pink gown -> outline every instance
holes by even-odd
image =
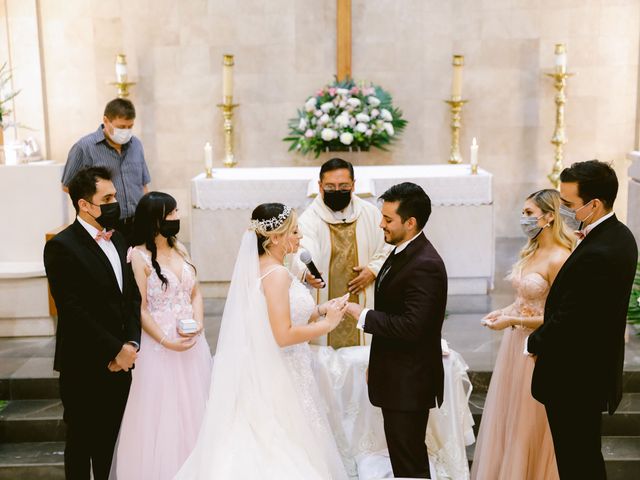
[[[189,455],[196,442],[208,397],[212,363],[210,350],[204,335],[198,336],[196,344],[189,350],[182,352],[173,351],[162,346],[142,330],[139,354],[132,374],[133,378],[112,467],[111,477],[120,480],[155,480],[172,479]],[[151,264],[150,256],[137,248],[131,253],[141,255],[151,268],[151,272],[147,279],[147,303],[150,314],[171,341],[179,337],[175,328],[180,319],[193,318],[191,295],[196,279],[193,268],[185,262],[179,279],[169,268],[161,270],[168,282],[166,291]]]
[[[526,337],[534,331],[529,328],[517,326],[505,329],[490,384],[481,421],[471,472],[471,480],[553,480],[559,478],[556,463],[552,439],[544,406],[531,396],[531,382],[535,358],[523,354]],[[538,273],[530,273],[523,276],[517,274],[510,276],[516,292],[516,301],[505,310],[505,314],[516,317],[542,317],[549,286],[548,282]]]

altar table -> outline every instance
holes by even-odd
[[[375,204],[379,196],[394,184],[409,181],[422,186],[431,198],[433,211],[425,232],[444,260],[449,278],[449,294],[485,294],[492,285],[494,268],[494,235],[492,175],[481,168],[477,175],[471,175],[469,165],[445,165],[407,165],[355,166],[356,195]],[[318,193],[319,166],[318,167],[240,168],[213,170],[213,178],[207,179],[203,173],[191,180],[191,250],[205,296],[224,296],[231,276],[239,243],[244,230],[248,228],[251,212],[259,203],[280,202],[302,211]]]

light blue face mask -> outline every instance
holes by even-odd
[[[582,222],[576,218],[577,212],[588,205],[592,201],[589,201],[581,207],[575,210],[573,210],[561,204],[559,212],[563,220],[570,230],[579,230],[583,222]]]
[[[523,215],[520,220],[520,225],[523,232],[527,237],[533,240],[540,234],[544,227],[538,226],[538,222],[544,215],[536,218],[536,217],[525,216]]]

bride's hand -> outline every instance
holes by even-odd
[[[348,303],[345,301],[341,301],[338,299],[327,302],[325,319],[329,326],[331,331],[339,325],[343,318],[347,310]]]

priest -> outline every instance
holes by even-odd
[[[311,204],[299,217],[299,228],[302,235],[301,247],[309,251],[316,266],[327,283],[323,289],[319,283],[299,261],[294,268],[306,283],[316,288],[318,303],[350,293],[350,301],[361,304],[364,308],[373,308],[375,279],[391,248],[384,241],[384,235],[380,228],[381,214],[376,206],[354,195],[355,183],[353,164],[339,158],[333,158],[322,165],[319,178],[319,194]],[[327,344],[335,348],[365,344],[364,334],[356,328],[357,319],[346,317],[341,324],[327,336]]]

